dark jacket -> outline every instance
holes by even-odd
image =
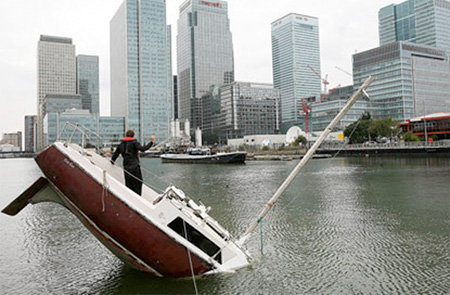
[[[154,143],[150,141],[147,145],[142,146],[135,138],[130,137],[126,137],[122,139],[120,144],[115,151],[110,162],[114,163],[120,154],[123,158],[123,167],[126,169],[136,169],[139,165],[139,151],[143,152],[149,149]]]

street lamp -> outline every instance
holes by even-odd
[[[426,119],[426,115],[425,100],[423,100],[424,114],[423,118],[424,126],[425,143],[426,146],[428,144],[428,140]]]

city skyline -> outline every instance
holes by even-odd
[[[183,5],[177,25],[178,30],[176,43],[177,51],[177,73],[178,85],[179,121],[190,120],[191,131],[203,126],[201,111],[202,97],[209,94],[211,85],[221,85],[231,83],[234,79],[234,67],[232,33],[230,31],[228,9],[228,3],[224,1],[214,3],[201,0],[191,0],[191,2]]]
[[[19,3],[14,1],[3,1],[0,5],[3,40],[0,50],[3,57],[0,63],[0,77],[2,81],[0,90],[2,94],[0,114],[0,133],[24,131],[23,116],[36,114],[36,41],[41,34],[72,38],[78,54],[97,55],[100,59],[100,114],[110,115],[109,48],[109,22],[123,0],[110,0],[106,6],[104,1],[96,0],[89,1],[89,5],[83,5],[83,1],[73,2],[65,2],[50,0],[37,2],[24,0]],[[229,15],[233,39],[235,62],[235,80],[263,83],[272,83],[270,23],[289,13],[296,13],[314,16],[319,18],[321,55],[321,72],[323,76],[328,75],[330,86],[351,84],[353,78],[335,68],[336,66],[351,72],[351,55],[378,46],[378,10],[392,3],[397,4],[403,1],[381,0],[373,1],[360,7],[358,1],[341,1],[337,3],[330,0],[311,3],[298,3],[294,1],[280,0],[275,7],[268,1],[247,1],[229,0]],[[179,8],[183,0],[167,1],[168,24],[172,26],[172,60],[176,59],[176,47],[174,41]],[[176,66],[174,62],[172,73],[176,73]],[[20,21],[16,16],[20,14]]]
[[[280,89],[281,99],[281,133],[285,132],[292,126],[302,126],[303,121],[302,116],[302,100],[300,99],[318,95],[321,91],[322,85],[320,77],[320,58],[319,31],[320,29],[318,19],[312,16],[291,13],[272,23],[272,50],[274,87]],[[306,129],[307,125],[302,127]]]
[[[47,145],[44,127],[44,120],[45,116],[48,112],[45,106],[45,99],[48,94],[69,95],[73,95],[77,94],[77,88],[76,81],[77,75],[75,45],[70,38],[41,35],[38,44],[37,57],[38,55],[37,66],[37,99],[36,103],[37,109],[37,121],[36,144],[36,150],[41,150]]]
[[[157,141],[162,141],[169,137],[169,122],[173,118],[172,77],[170,54],[170,39],[171,29],[166,22],[166,3],[162,0],[124,0],[111,20],[110,34],[111,38],[110,49],[111,57],[110,61],[111,71],[111,116],[125,117],[125,128],[134,130],[136,138],[142,142],[148,141],[151,135],[155,135]]]

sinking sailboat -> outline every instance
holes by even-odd
[[[248,255],[243,248],[237,245],[233,237],[216,221],[208,215],[208,208],[197,204],[180,190],[173,186],[168,187],[161,195],[144,184],[141,197],[124,185],[123,170],[95,152],[87,151],[76,144],[56,142],[38,155],[35,160],[45,176],[40,178],[8,206],[2,212],[14,216],[29,203],[54,202],[61,204],[72,212],[94,236],[119,258],[136,269],[160,276],[181,277],[210,273],[231,271],[249,264]]]
[[[201,204],[196,203],[179,189],[173,186],[168,187],[161,195],[144,184],[141,197],[124,185],[123,169],[110,163],[109,159],[73,143],[67,142],[56,142],[42,152],[36,158],[36,162],[44,174],[1,212],[14,216],[30,203],[34,204],[42,202],[56,202],[70,210],[95,237],[124,262],[139,270],[159,276],[182,277],[220,272],[229,272],[249,265],[250,257],[243,245],[258,224],[271,208],[323,141],[373,80],[370,76],[334,119],[298,164],[239,240],[235,240],[233,236],[208,214],[209,208]]]

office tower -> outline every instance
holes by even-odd
[[[60,113],[65,111],[68,109],[78,109],[78,110],[82,109],[82,96],[78,94],[47,94],[44,98],[43,105],[44,103],[44,112],[46,115],[50,113]]]
[[[190,0],[184,2],[180,7],[178,23],[177,46],[177,66],[178,88],[179,119],[184,122],[187,118],[190,122],[191,131],[202,126],[201,109],[201,97],[208,94],[211,85],[221,85],[231,83],[234,79],[234,67],[232,37],[228,15],[228,4],[224,1],[216,1],[212,2],[201,0]]]
[[[309,114],[310,130],[311,132],[322,131],[326,128],[336,115],[345,105],[350,98],[354,94],[355,90],[353,85],[338,88],[331,92],[322,102],[313,104]],[[365,95],[355,102],[355,103],[352,107],[338,123],[335,129],[338,130],[343,130],[350,124],[359,120],[363,114],[369,112],[370,114],[374,114],[378,104],[370,101]]]
[[[126,129],[134,129],[137,139],[143,142],[148,142],[151,135],[156,135],[156,141],[162,141],[169,137],[170,121],[173,117],[171,60],[170,55],[170,28],[166,24],[166,4],[164,0],[125,0],[119,8],[110,23],[111,81],[111,116],[125,117]]]
[[[41,35],[38,44],[38,59],[37,68],[38,75],[37,84],[38,88],[37,115],[37,151],[44,149],[46,141],[44,137],[43,128],[43,120],[45,115],[44,106],[44,97],[48,94],[76,94],[76,68],[75,47],[72,43],[72,39],[69,38]]]
[[[4,133],[0,142],[0,144],[9,144],[13,146],[14,147],[16,147],[20,150],[18,151],[22,151],[22,132],[19,131],[15,133]]]
[[[392,4],[381,9],[378,14],[379,20],[379,37],[380,45],[384,45],[396,41],[406,41],[419,44],[431,46],[450,51],[450,1],[446,0],[409,0],[396,5]]]
[[[29,152],[33,152],[35,151],[36,141],[35,143],[36,137],[37,117],[36,115],[27,115],[26,117],[25,115],[24,136],[24,151]]]
[[[273,75],[274,87],[280,89],[281,99],[281,112],[282,132],[285,132],[291,126],[304,124],[301,99],[307,97],[320,95],[321,89],[321,79],[313,72],[316,71],[320,77],[320,59],[319,36],[318,19],[314,17],[291,13],[277,20],[271,24],[272,38],[272,53]]]
[[[204,124],[204,132],[205,138],[211,138],[212,134],[216,135],[215,142],[226,144],[227,139],[240,138],[246,135],[265,134],[275,134],[279,133],[280,90],[273,88],[272,84],[261,83],[239,82],[235,82],[215,88],[211,93],[207,103],[203,103],[204,109],[203,109],[205,121]]]
[[[174,112],[174,119],[178,119],[179,118],[178,105],[178,82],[177,77],[175,74],[173,77],[173,94]]]
[[[80,108],[88,110],[93,114],[99,114],[99,60],[98,56],[83,55],[79,55],[76,57],[77,67],[77,93],[81,95],[82,106]]]
[[[395,120],[401,122],[411,118],[448,110],[450,109],[450,100],[448,99],[450,91],[450,63],[446,51],[432,47],[399,41],[353,55],[354,86],[359,87],[368,76],[374,76],[374,81],[367,91],[370,97],[370,101],[377,104],[377,108],[372,115],[375,119],[390,117]]]

